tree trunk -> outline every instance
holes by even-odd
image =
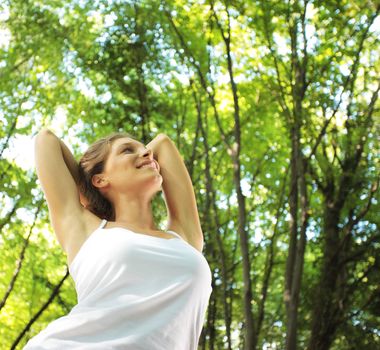
[[[325,240],[324,245],[324,261],[319,284],[314,302],[314,306],[313,310],[311,335],[308,350],[328,350],[333,342],[335,333],[342,311],[338,302],[339,298],[337,286],[338,277],[340,273],[339,249],[340,245],[338,224],[339,222],[340,212],[331,200],[327,199],[325,203],[324,222]]]

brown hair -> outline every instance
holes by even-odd
[[[86,208],[100,218],[110,220],[115,220],[115,215],[113,205],[109,200],[102,195],[98,188],[95,187],[92,183],[92,177],[97,174],[103,172],[105,163],[108,157],[113,142],[118,139],[128,137],[134,139],[134,137],[127,133],[123,132],[116,132],[100,139],[91,145],[83,155],[79,162],[79,182],[80,190],[88,202]]]

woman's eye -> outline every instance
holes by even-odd
[[[124,149],[124,152],[128,150],[132,150],[132,148],[128,147]]]

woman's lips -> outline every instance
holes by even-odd
[[[138,169],[145,168],[151,168],[157,170],[158,170],[158,164],[157,166],[156,162],[152,161],[151,162],[143,165],[139,167],[138,168]]]

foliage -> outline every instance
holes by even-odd
[[[308,199],[308,219],[298,315],[297,343],[300,348],[319,349],[374,349],[380,347],[379,232],[379,130],[377,125],[379,116],[379,6],[371,1],[217,1],[211,0],[133,1],[111,1],[13,0],[0,3],[0,177],[1,218],[0,223],[1,272],[0,277],[0,336],[3,348],[20,348],[53,320],[69,312],[76,302],[75,287],[70,277],[65,280],[57,295],[20,341],[16,341],[28,323],[47,300],[66,273],[66,260],[50,226],[47,208],[33,168],[24,163],[31,154],[33,137],[42,126],[48,126],[69,145],[77,158],[91,142],[115,130],[125,130],[147,144],[158,132],[166,133],[175,141],[185,161],[193,182],[206,243],[204,253],[213,272],[214,289],[200,343],[201,348],[227,348],[244,349],[246,328],[244,295],[247,283],[244,267],[244,247],[249,248],[249,283],[252,289],[250,306],[257,349],[283,349],[287,330],[286,308],[284,303],[285,273],[290,238],[289,229],[291,192],[292,134],[300,116],[299,134],[300,156],[306,166],[304,175]],[[166,209],[161,195],[154,202],[155,218],[162,226],[165,221]],[[318,314],[318,300],[325,300],[332,314]],[[318,347],[312,342],[325,332],[329,341]],[[336,252],[338,269],[333,270],[331,251]],[[333,223],[328,213],[336,209],[336,219]],[[331,326],[328,332],[320,325],[320,320]],[[331,284],[324,284],[325,277],[331,278]]]

